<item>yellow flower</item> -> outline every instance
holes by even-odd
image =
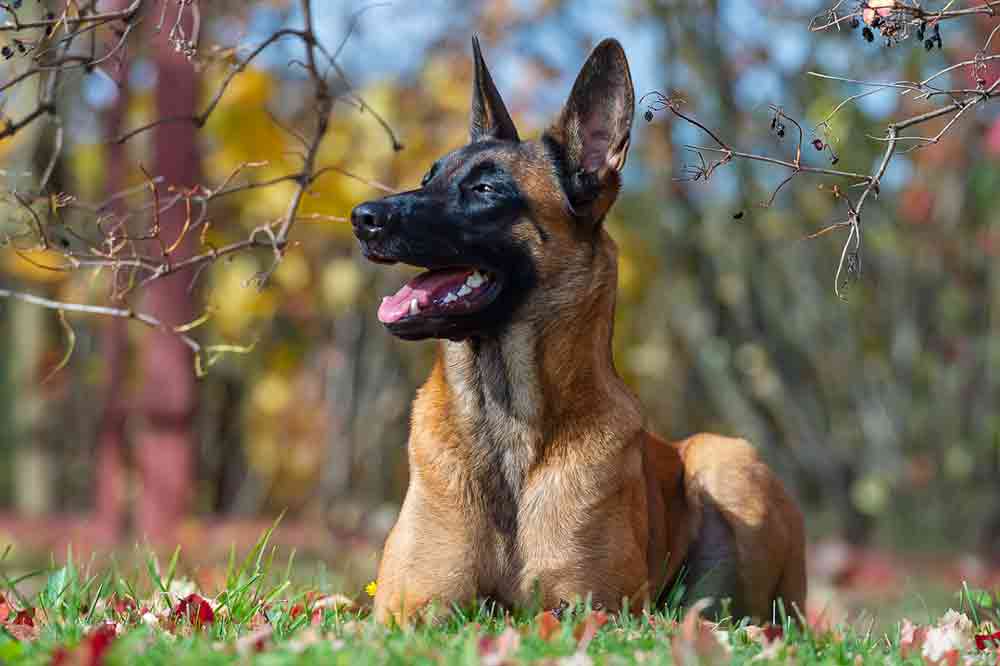
[[[377,590],[377,582],[373,580],[366,585],[365,588],[366,593],[371,597],[375,597]]]

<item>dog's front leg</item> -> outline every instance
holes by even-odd
[[[434,506],[418,497],[411,487],[404,504],[399,519],[388,537],[379,569],[374,607],[375,616],[380,622],[406,625],[415,620],[427,619],[432,612],[450,612],[452,604],[473,601],[478,595],[478,557],[469,520],[451,507]]]

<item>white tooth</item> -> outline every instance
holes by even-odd
[[[410,303],[409,310],[409,315],[417,315],[420,311],[418,300],[415,298],[413,298]]]
[[[453,293],[449,292],[443,300],[443,304],[448,304],[458,300],[458,297]]]
[[[466,278],[465,284],[473,288],[477,288],[483,284],[485,280],[479,272],[480,271],[476,271]]]
[[[472,289],[471,289],[465,284],[463,284],[456,294],[460,297],[462,297],[472,293]]]

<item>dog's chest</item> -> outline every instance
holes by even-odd
[[[451,416],[460,422],[470,471],[467,493],[469,503],[481,510],[488,523],[495,531],[501,551],[513,552],[520,527],[518,509],[528,473],[540,456],[544,446],[541,399],[534,348],[535,336],[529,327],[515,324],[503,337],[477,343],[453,343],[446,347],[447,379],[452,388],[455,412]]]

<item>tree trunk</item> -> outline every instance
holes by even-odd
[[[192,353],[176,336],[155,330],[147,335],[142,350],[141,368],[143,380],[140,427],[136,445],[136,460],[141,486],[136,519],[139,533],[154,543],[166,543],[172,540],[180,523],[191,508],[197,391]],[[200,169],[196,127],[190,122],[168,122],[153,128],[154,172],[163,177],[161,200],[165,198],[166,186],[191,187],[198,181]],[[155,36],[154,52],[158,71],[156,102],[158,117],[192,116],[196,111],[198,83],[196,72],[183,55],[175,52],[163,33]],[[195,317],[189,285],[193,275],[184,271],[152,283],[145,294],[144,308],[169,325],[185,324]],[[183,228],[186,214],[184,205],[177,205],[161,215],[162,240],[168,246],[173,244]],[[170,257],[174,262],[189,254],[191,238],[187,238]]]

